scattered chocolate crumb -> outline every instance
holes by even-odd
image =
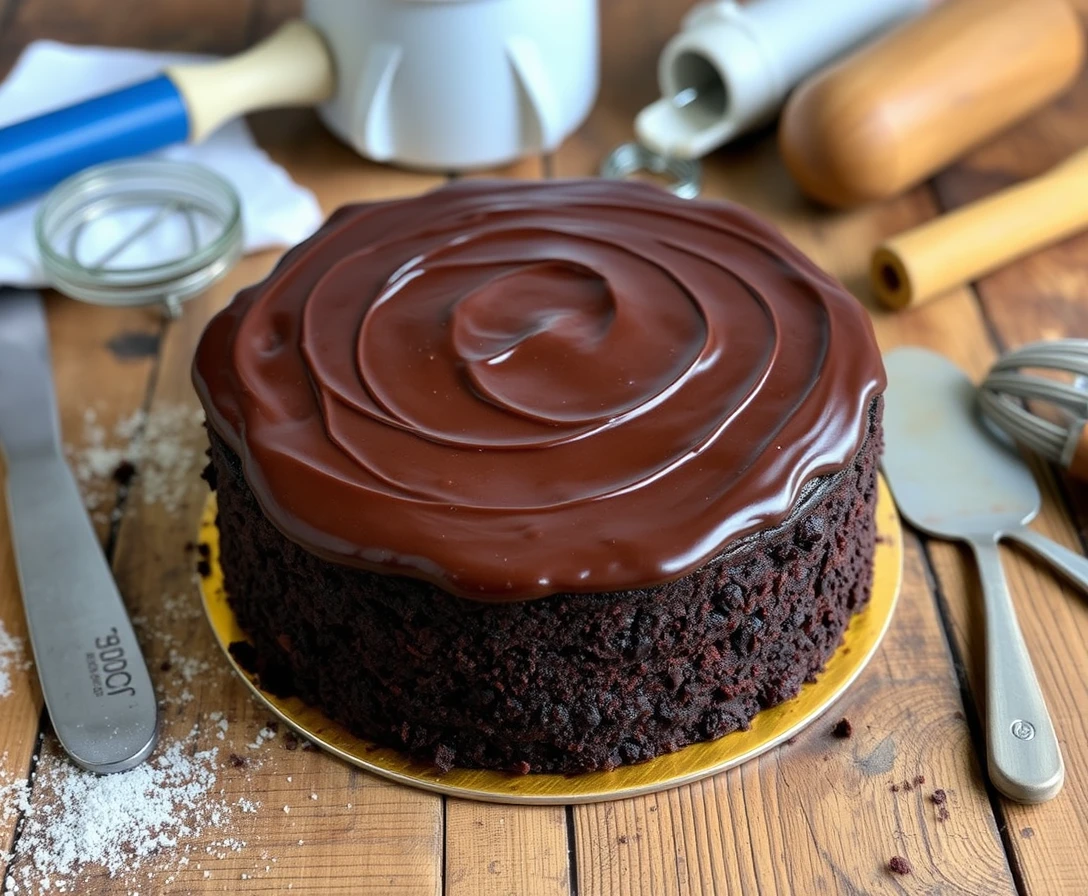
[[[655,805],[651,805],[648,810],[652,813],[656,813],[657,811],[657,806]]]
[[[291,751],[296,751],[300,745],[297,737],[293,731],[286,731],[284,738],[284,745],[286,750]]]
[[[953,717],[959,720],[965,720],[965,714],[961,711],[958,710],[954,712]]]
[[[926,780],[924,775],[917,775],[913,780],[914,786],[920,786],[924,784]]]
[[[196,550],[196,543],[190,540],[185,543],[184,548],[185,553],[191,553]]]
[[[630,841],[627,835],[619,835],[618,840],[619,844],[626,844]]]
[[[913,789],[913,785],[910,780],[905,780],[900,783],[900,789],[906,792],[911,792]]]
[[[135,465],[131,462],[127,460],[122,460],[114,469],[111,475],[114,481],[123,487],[128,486],[135,475],[137,471]]]
[[[209,544],[204,542],[200,542],[197,546],[197,550],[201,557],[208,558],[210,557],[211,550]]]
[[[277,720],[270,720],[265,723],[264,727],[271,731],[274,734],[278,733],[279,728],[279,724]]]
[[[211,574],[211,566],[207,559],[201,558],[196,565],[196,569],[199,575],[203,578],[208,578]]]
[[[313,743],[309,741],[305,741],[302,745],[302,750],[308,752],[316,751],[317,747]]]
[[[798,737],[794,736],[785,741],[785,746],[791,746],[797,743]]]
[[[1032,827],[1025,827],[1021,829],[1020,833],[1023,838],[1028,839],[1032,838],[1035,832]]]
[[[947,802],[947,793],[942,789],[936,789],[931,796],[932,802],[938,806],[943,805]]]
[[[167,672],[171,670],[172,666],[171,662],[168,660],[164,660],[160,665],[160,671]]]
[[[889,870],[900,875],[906,875],[912,873],[912,868],[909,862],[906,858],[897,855],[892,857],[889,861],[888,866]]]
[[[942,823],[948,820],[950,816],[949,809],[945,806],[939,806],[937,814],[937,821]]]
[[[898,793],[900,790],[900,785],[898,784],[894,783],[890,786],[889,790],[894,793]]]
[[[237,768],[241,768],[246,767],[247,761],[244,757],[232,752],[229,756],[229,761],[232,767]]]
[[[847,739],[851,737],[853,732],[853,727],[849,720],[844,717],[837,722],[833,728],[831,733],[833,737],[841,739]]]

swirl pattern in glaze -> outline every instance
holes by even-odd
[[[193,377],[213,430],[240,456],[247,481],[273,524],[306,549],[335,562],[426,579],[455,594],[485,601],[524,600],[561,592],[596,592],[652,586],[684,575],[722,552],[734,540],[785,520],[812,479],[844,468],[861,446],[871,401],[884,385],[883,369],[867,315],[845,290],[757,217],[736,205],[679,200],[649,185],[596,180],[560,182],[461,182],[412,199],[343,208],[311,238],[287,254],[267,280],[244,291],[208,325],[197,352]]]

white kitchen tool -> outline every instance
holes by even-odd
[[[824,0],[756,0],[742,5],[732,0],[719,0],[698,5],[684,19],[681,31],[668,42],[659,58],[658,77],[662,98],[639,112],[634,125],[639,140],[657,154],[695,159],[737,136],[772,119],[795,85],[845,52],[925,9],[929,0]]]
[[[501,164],[531,153],[551,151],[582,122],[591,108],[598,86],[598,25],[596,0],[370,0],[363,2],[308,0],[304,15],[324,37],[336,62],[337,92],[318,110],[327,126],[361,154],[373,159],[432,169],[475,168]]]
[[[0,205],[31,196],[92,165],[141,154],[174,143],[199,141],[227,120],[257,109],[279,106],[320,105],[320,115],[331,130],[360,153],[375,160],[439,170],[485,167],[508,162],[527,154],[552,151],[589,113],[598,85],[598,18],[594,0],[367,0],[308,0],[303,11],[310,23],[292,22],[242,55],[214,63],[174,66],[146,81],[0,129]]]

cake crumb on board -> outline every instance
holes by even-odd
[[[840,739],[847,739],[851,737],[853,733],[853,727],[851,723],[847,718],[843,717],[833,727],[831,733],[833,737]]]
[[[899,875],[906,875],[911,874],[913,870],[909,861],[904,857],[896,855],[891,858],[888,863],[888,869],[892,872]]]

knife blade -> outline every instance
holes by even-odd
[[[42,299],[35,291],[0,291],[0,445],[6,460],[6,494],[15,558],[32,650],[44,699],[59,742],[78,765],[97,773],[120,772],[136,766],[152,752],[157,738],[157,699],[133,628],[63,453],[48,348],[48,334]]]

